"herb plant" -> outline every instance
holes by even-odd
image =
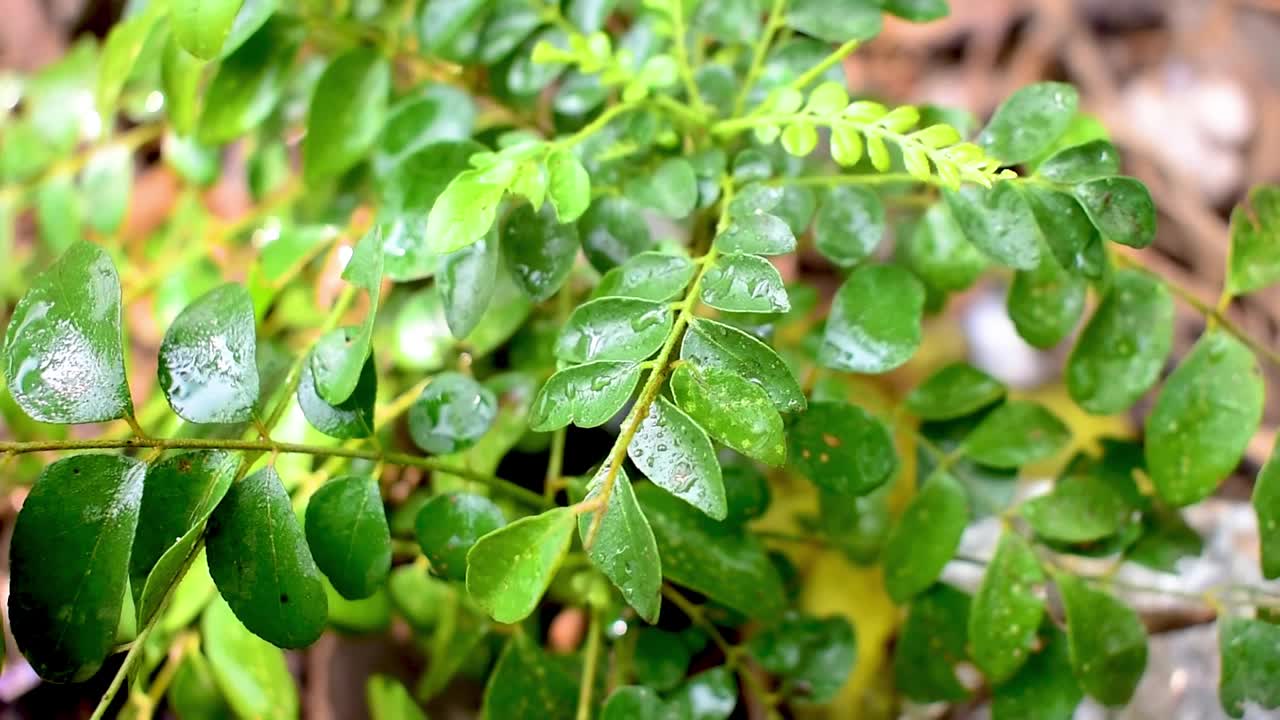
[[[6,480],[33,482],[12,532],[9,623],[23,655],[46,681],[75,682],[115,673],[96,714],[149,718],[165,705],[181,717],[295,718],[300,699],[282,649],[308,647],[328,628],[370,634],[404,621],[428,662],[416,684],[378,675],[367,684],[373,718],[414,718],[460,674],[483,682],[482,718],[725,718],[747,705],[770,716],[835,702],[869,712],[876,689],[918,703],[990,697],[994,718],[1069,718],[1084,697],[1123,707],[1145,671],[1147,631],[1106,575],[1076,572],[1075,556],[1103,556],[1166,570],[1201,548],[1178,510],[1207,498],[1237,467],[1264,411],[1260,363],[1280,360],[1226,317],[1232,299],[1280,282],[1280,188],[1259,188],[1235,214],[1223,300],[1210,308],[1140,264],[1155,232],[1155,206],[1068,84],[1044,82],[1015,91],[981,129],[966,113],[850,97],[841,62],[893,15],[921,23],[946,14],[945,0],[566,0],[138,0],[101,46],[86,42],[38,76],[9,79],[0,163],[4,294],[12,304],[3,346]],[[1053,411],[970,365],[916,357],[950,296],[993,274],[1007,280],[1009,318],[1034,347],[1071,346],[1061,380],[1082,414],[1115,415],[1153,397],[1142,439],[1082,438]],[[1223,708],[1280,707],[1274,595],[1231,587],[1206,599],[1220,617]],[[162,227],[138,239],[124,227],[134,176],[157,148],[182,185]],[[854,612],[822,612],[800,586],[815,545],[836,553],[855,604],[891,607],[872,632]],[[1255,485],[1265,577],[1280,576],[1280,469],[1269,464]],[[811,248],[843,277],[831,298],[802,281],[785,284],[775,260]],[[231,222],[214,215],[200,194],[220,177],[242,177],[254,210]],[[997,514],[1004,530],[991,558],[956,556],[966,526]],[[1172,363],[1174,307],[1179,296],[1206,316],[1194,349]],[[586,636],[559,654],[546,650],[546,624],[578,613]],[[1014,502],[1017,477],[1059,467],[1050,493]],[[940,580],[955,561],[986,567],[974,594]],[[136,326],[160,326],[155,370],[133,352]],[[32,208],[41,243],[15,250],[12,219]],[[920,382],[902,390],[875,378],[910,364]]]

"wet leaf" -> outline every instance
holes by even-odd
[[[590,178],[585,168],[575,155],[569,150],[555,150],[547,158],[548,186],[548,198],[555,210],[555,214],[561,223],[574,223],[587,210],[591,199],[591,189]]]
[[[246,290],[238,284],[228,283],[212,290],[198,298],[177,316],[166,332],[159,352],[158,373],[159,383],[175,413],[192,423],[232,423],[249,421],[259,394],[259,379],[256,361],[256,335],[253,302]]]
[[[473,545],[467,555],[466,587],[471,598],[497,622],[512,623],[522,620],[535,610],[569,548],[572,533],[577,523],[573,510],[566,507],[558,507],[541,514],[522,518],[483,536]],[[499,676],[501,670],[495,670],[491,683]]]
[[[641,361],[658,351],[667,338],[673,322],[672,313],[665,303],[628,298],[605,297],[590,301],[577,307],[571,315],[558,341],[555,355],[562,360],[572,363],[580,363],[598,360],[611,361]]]
[[[542,386],[531,410],[530,429],[540,432],[555,430],[570,424],[587,428],[600,426],[617,414],[631,397],[639,381],[641,368],[635,363],[598,361],[567,368],[556,373]]]
[[[1059,419],[1043,406],[1029,401],[1011,400],[993,410],[971,433],[964,443],[966,456],[979,463],[996,468],[1015,468],[1049,457],[1066,445],[1070,438],[1070,431]]]
[[[622,264],[607,271],[593,293],[593,297],[629,297],[654,301],[672,300],[683,293],[693,276],[695,265],[687,257],[659,252],[642,252],[632,257]]]
[[[1280,186],[1259,186],[1250,191],[1247,203],[1236,207],[1232,212],[1230,229],[1231,245],[1226,283],[1228,291],[1235,295],[1255,292],[1280,280],[1280,244],[1276,240],[1276,235],[1280,230]]]
[[[525,204],[513,210],[504,222],[501,249],[507,265],[520,288],[535,302],[546,300],[556,293],[568,278],[579,249],[578,231],[574,224],[562,224],[548,205],[537,212],[532,206]]]
[[[1056,542],[1076,544],[1096,541],[1116,533],[1128,522],[1133,509],[1122,495],[1103,477],[1089,475],[1077,477],[1068,476],[1057,483],[1051,493],[1033,498],[1022,505],[1020,513],[1040,538]]]
[[[786,679],[792,695],[806,702],[821,703],[831,702],[848,679],[855,662],[857,646],[853,628],[843,616],[821,618],[789,613],[779,623],[754,636],[749,643],[749,651],[765,670]]]
[[[1043,236],[1030,206],[1025,197],[1013,182],[1001,181],[989,189],[969,185],[957,191],[944,190],[944,196],[954,219],[970,243],[992,259],[1011,268],[1022,270],[1033,270],[1039,266],[1042,254]]]
[[[684,218],[694,209],[697,198],[697,179],[693,169],[689,162],[681,158],[667,158],[648,176],[643,175],[635,176],[627,182],[625,189],[627,197],[644,206],[655,210],[672,219]]]
[[[1097,229],[1106,239],[1136,248],[1146,247],[1154,240],[1156,219],[1154,202],[1147,188],[1138,180],[1127,177],[1109,177],[1087,181],[1075,186],[1072,191]]]
[[[737,704],[739,694],[736,680],[732,671],[727,666],[719,666],[699,673],[691,677],[673,693],[668,703],[667,717],[694,720],[727,720],[732,714]]]
[[[385,169],[377,182],[377,191],[380,198],[379,221],[384,228],[384,269],[387,276],[396,281],[418,280],[439,272],[442,276],[450,258],[464,255],[467,245],[455,252],[442,253],[434,249],[427,231],[430,211],[450,183],[462,173],[471,169],[469,158],[478,153],[488,151],[485,146],[467,139],[453,139],[430,143],[397,160]],[[489,243],[488,251],[496,258],[498,251],[495,233],[486,228],[475,243]],[[478,286],[472,303],[482,306],[488,299],[483,286]]]
[[[384,269],[383,236],[381,228],[375,228],[358,242],[341,277],[369,295],[369,309],[362,324],[355,328],[346,328],[326,334],[313,350],[310,363],[318,394],[328,402],[337,405],[347,400],[354,391],[371,351],[371,335],[378,310]]]
[[[1134,610],[1105,592],[1091,588],[1081,578],[1063,574],[1055,577],[1066,613],[1071,664],[1083,690],[1104,705],[1116,707],[1126,704],[1131,698],[1144,672],[1147,658],[1147,640],[1145,628]]]
[[[841,186],[830,189],[814,221],[815,248],[825,257],[840,267],[852,267],[872,256],[884,236],[886,227],[884,206],[877,194],[865,188],[852,186]]]
[[[728,512],[720,465],[706,431],[685,413],[661,396],[652,404],[627,448],[628,455],[639,470],[654,483],[715,519],[723,520]]]
[[[1034,347],[1049,348],[1058,344],[1074,330],[1084,310],[1088,285],[1085,278],[1063,269],[1052,255],[1044,254],[1036,270],[1020,270],[1016,272],[1007,297],[1008,313],[1019,335]]]
[[[476,110],[473,100],[463,91],[451,85],[428,83],[398,101],[389,109],[383,129],[371,154],[371,163],[376,176],[383,178],[426,147],[444,141],[463,141],[470,137],[475,122]],[[464,165],[446,178],[434,194],[439,193],[451,177],[470,165]],[[419,167],[419,172],[430,172],[424,164]]]
[[[1280,577],[1280,459],[1280,455],[1274,447],[1272,454],[1260,471],[1255,482],[1251,500],[1257,516],[1261,558],[1260,562],[1263,575],[1268,580]]]
[[[639,505],[626,472],[619,468],[614,478],[608,506],[593,542],[586,551],[592,562],[619,590],[624,598],[646,622],[657,623],[661,604],[662,570],[655,539],[650,525]],[[584,513],[578,517],[579,534],[585,546],[591,525],[598,513]],[[603,467],[591,481],[586,499],[590,500],[600,496],[606,472]]]
[[[390,570],[392,555],[390,533],[377,482],[367,476],[350,475],[330,480],[312,495],[308,502],[305,521],[307,543],[318,567],[342,597],[351,600],[370,597],[382,586]]]
[[[1035,717],[1041,720],[1071,720],[1084,694],[1072,672],[1066,636],[1057,628],[1048,628],[1043,647],[1030,656],[1020,670],[1011,679],[993,689],[992,708],[992,720],[1022,720],[1029,717]]]
[[[746,456],[773,466],[780,466],[787,457],[782,419],[764,390],[733,372],[715,368],[703,368],[687,363],[679,366],[671,375],[670,384],[676,404],[718,441]]]
[[[689,361],[702,368],[717,368],[732,372],[763,388],[780,412],[795,412],[805,408],[806,400],[791,370],[772,348],[747,333],[719,322],[702,318],[694,318],[690,323],[681,347],[681,359]]]
[[[578,222],[578,226],[584,251],[592,266],[603,272],[622,264],[632,257],[650,248],[653,244],[649,228],[636,204],[624,197],[603,197],[595,200]]]
[[[968,519],[967,499],[963,487],[944,470],[931,475],[908,505],[888,536],[880,561],[885,571],[885,587],[895,602],[903,603],[929,588],[940,576],[945,566],[954,556]]]
[[[899,635],[893,658],[895,685],[904,695],[919,702],[959,701],[970,697],[970,691],[957,677],[956,667],[966,661],[967,631],[970,603],[969,596],[949,585],[939,584],[930,588],[911,603],[908,616]]]
[[[934,421],[956,419],[976,412],[1002,399],[1006,391],[1002,384],[984,372],[963,361],[945,366],[931,375],[908,395],[905,401],[908,409],[923,420]]]
[[[868,265],[854,271],[836,293],[819,353],[819,360],[825,367],[852,372],[867,373],[883,373],[900,366],[913,356],[921,343],[921,326],[925,297],[924,289],[909,271],[895,265]]]
[[[797,0],[787,8],[786,19],[787,25],[808,35],[830,43],[842,43],[852,39],[869,39],[879,34],[883,26],[881,11],[879,4],[870,0],[838,0],[834,2],[823,0]]]
[[[701,289],[701,299],[704,304],[717,309],[733,312],[766,313],[783,313],[790,310],[790,304],[786,289],[776,268],[766,260],[755,255],[739,254],[717,256],[712,266],[703,277]]]
[[[506,519],[500,508],[487,498],[479,495],[459,492],[438,495],[430,499],[417,514],[414,525],[416,537],[434,572],[450,580],[465,581],[467,553],[481,537],[506,525]]]
[[[884,424],[857,406],[841,402],[813,402],[796,420],[789,433],[791,465],[821,488],[842,495],[860,496],[869,493],[889,480],[898,468],[898,460],[892,437]]]
[[[372,353],[366,360],[355,389],[347,400],[338,405],[331,405],[318,394],[309,361],[305,362],[301,372],[297,393],[298,405],[311,426],[327,436],[344,439],[368,437],[372,435],[375,421],[374,411],[377,392],[377,372]]]
[[[1107,140],[1095,140],[1065,148],[1056,152],[1036,167],[1036,174],[1054,182],[1066,184],[1074,184],[1098,178],[1115,176],[1120,173],[1119,157],[1115,147]]]
[[[661,720],[664,715],[664,705],[658,694],[648,687],[630,685],[617,688],[608,697],[602,710],[601,720]]]
[[[972,285],[988,264],[986,257],[967,239],[945,203],[937,203],[928,209],[913,231],[904,240],[901,251],[904,261],[921,280],[931,288],[941,291],[952,292],[966,289]]]
[[[577,671],[580,663],[567,657],[554,656],[547,653],[524,631],[514,633],[508,641],[486,685],[480,720],[506,720],[510,718],[544,718],[548,720],[572,720],[577,702],[579,685]]]
[[[435,376],[409,409],[408,418],[410,433],[416,445],[428,453],[443,455],[458,452],[474,445],[493,425],[498,409],[498,402],[493,392],[471,378],[455,372],[446,372]]]
[[[1037,632],[1045,611],[1044,573],[1030,545],[1016,532],[1005,530],[1001,536],[994,555],[984,574],[982,583],[973,599],[969,620],[968,631],[972,657],[993,685],[999,685],[1014,675],[1034,650]]]
[[[1066,83],[1042,82],[1020,88],[999,106],[988,124],[980,134],[977,141],[987,152],[1008,165],[1020,164],[1032,159],[1045,150],[1066,131],[1077,110],[1079,99],[1076,89]]]
[[[290,66],[303,38],[303,27],[287,18],[278,16],[264,23],[236,49],[222,60],[205,93],[205,100],[196,135],[202,143],[210,145],[224,144],[248,133],[263,122],[275,108],[284,92]]]
[[[1256,704],[1267,711],[1280,707],[1280,689],[1275,682],[1276,673],[1280,670],[1280,626],[1262,620],[1238,617],[1219,617],[1219,644],[1222,666],[1219,687],[1219,695],[1222,708],[1229,716],[1237,718],[1245,716],[1246,703]]]
[[[466,170],[456,175],[439,195],[429,211],[425,233],[427,249],[434,254],[449,254],[480,240],[494,224],[498,207],[515,176],[516,166],[511,163],[501,163],[496,166]]]
[[[338,56],[327,66],[317,82],[311,99],[307,121],[307,132],[302,143],[303,170],[309,185],[334,178],[364,158],[382,131],[386,116],[388,94],[391,87],[391,68],[386,59],[372,48],[356,47]]]

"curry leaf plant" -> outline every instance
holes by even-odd
[[[1280,187],[1256,188],[1233,215],[1225,289],[1215,306],[1145,268],[1142,251],[1156,236],[1153,199],[1066,83],[1020,87],[975,130],[943,108],[891,104],[849,84],[842,63],[893,16],[920,23],[947,15],[946,0],[405,0],[331,3],[266,0],[139,0],[107,35],[21,82],[0,120],[0,298],[4,299],[0,455],[7,487],[28,486],[12,532],[8,621],[24,660],[45,680],[107,687],[95,715],[296,718],[303,703],[285,656],[334,632],[412,638],[366,684],[372,718],[426,718],[425,705],[461,679],[485,687],[472,710],[483,718],[702,718],[811,716],[816,705],[841,718],[879,692],[885,703],[990,700],[994,718],[1069,718],[1085,697],[1115,708],[1130,702],[1146,667],[1147,628],[1107,573],[1076,572],[1075,555],[1170,568],[1201,545],[1180,514],[1234,475],[1264,413],[1264,367],[1280,357],[1231,322],[1232,300],[1280,283]],[[951,297],[980,283],[1005,288],[1011,324],[1029,345],[1062,350],[1061,403],[1044,403],[951,354],[924,351]],[[1275,596],[1239,587],[1210,599],[1220,621],[1223,710],[1280,706]],[[1280,576],[1280,459],[1263,467],[1255,491],[1264,575]],[[147,224],[132,213],[133,177],[159,162],[179,189],[160,221]],[[965,528],[988,514],[1005,521],[990,555],[957,557]],[[1125,413],[1139,422],[1136,438],[1082,438],[1080,417]],[[1173,342],[1178,302],[1206,316],[1203,334],[1187,352]],[[206,201],[222,181],[244,188],[248,210],[228,218]],[[826,264],[823,283],[784,270],[787,256],[812,249]],[[1020,476],[1053,478],[1051,492],[1014,504]],[[946,568],[958,560],[983,567],[980,584],[956,586]],[[36,241],[15,243],[16,218],[30,212]]]

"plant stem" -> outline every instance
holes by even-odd
[[[706,115],[706,107],[699,93],[689,60],[686,43],[687,39],[687,29],[685,23],[683,0],[672,0],[673,50],[679,74],[685,87],[688,98],[694,109],[700,115]]]
[[[767,182],[771,185],[788,186],[817,186],[860,185],[913,184],[920,184],[923,180],[904,172],[891,172],[872,174],[834,174],[788,177],[778,177]]]
[[[840,62],[859,47],[861,40],[848,40],[819,63],[808,70],[791,82],[789,86],[798,90],[804,90],[807,86],[831,67]]]
[[[602,645],[602,624],[599,611],[593,608],[590,612],[590,618],[582,671],[579,697],[576,716],[576,720],[591,720],[591,706],[597,668]]]
[[[726,665],[735,670],[752,693],[770,706],[777,705],[777,698],[761,685],[759,680],[743,661],[746,654],[742,648],[729,643],[712,621],[708,618],[702,608],[691,601],[670,584],[664,583],[661,590],[663,595],[680,609],[694,625],[700,628],[710,636],[719,649],[724,653]]]
[[[31,189],[37,187],[47,180],[58,175],[75,173],[87,165],[94,156],[110,148],[122,146],[131,153],[138,148],[161,137],[165,129],[164,124],[152,124],[135,127],[110,139],[81,151],[72,156],[55,163],[31,180],[0,187],[0,204],[12,198],[16,198]]]
[[[736,117],[741,115],[744,109],[746,101],[761,71],[774,35],[783,24],[783,14],[787,0],[773,0],[769,15],[760,39],[755,46],[751,63],[733,105],[732,116]]]

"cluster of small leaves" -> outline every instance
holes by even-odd
[[[728,718],[744,693],[767,705],[837,702],[857,662],[856,613],[816,615],[796,589],[798,567],[772,545],[781,526],[833,550],[843,564],[879,566],[865,593],[907,609],[890,660],[896,693],[915,702],[964,701],[988,687],[993,718],[1069,718],[1086,695],[1110,707],[1128,703],[1145,669],[1148,636],[1139,616],[1099,578],[1073,573],[1072,557],[1112,557],[1169,572],[1202,545],[1179,511],[1209,496],[1237,467],[1261,420],[1264,391],[1253,345],[1215,311],[1202,337],[1172,370],[1174,293],[1125,254],[1153,242],[1156,210],[1145,187],[1120,173],[1119,154],[1067,84],[1039,83],[1014,92],[978,133],[961,113],[850,98],[838,61],[894,14],[918,22],[946,15],[943,0],[778,0],[765,18],[756,2],[465,0],[344,4],[334,19],[323,4],[266,0],[151,0],[112,29],[100,53],[89,45],[22,89],[22,108],[0,124],[0,251],[11,247],[9,216],[30,206],[37,216],[44,270],[24,280],[3,341],[4,419],[30,417],[53,442],[4,444],[6,452],[86,446],[125,452],[72,454],[41,468],[13,528],[9,618],[20,650],[46,680],[85,681],[130,641],[124,668],[137,698],[158,687],[179,716],[296,717],[300,702],[281,649],[309,646],[328,628],[375,634],[402,618],[431,661],[412,689],[385,675],[366,685],[373,718],[413,718],[460,674],[484,681],[484,717]],[[1129,413],[1153,395],[1142,441],[1110,439],[1083,448],[1064,419],[964,361],[932,369],[921,355],[926,318],[995,267],[1008,270],[1008,316],[1029,345],[1070,348],[1062,378],[1072,401],[1088,415]],[[95,122],[165,123],[161,157],[194,190],[215,182],[225,145],[252,146],[245,179],[255,202],[286,207],[231,231],[189,199],[155,238],[166,277],[140,290],[116,270],[138,143],[59,111],[89,88]],[[1248,702],[1276,708],[1277,626],[1231,606],[1220,620],[1223,708],[1237,716]],[[1280,189],[1260,188],[1235,212],[1224,301],[1280,283]],[[124,341],[126,306],[150,289],[161,327],[153,402],[135,408]],[[1008,522],[973,594],[946,582],[966,526],[995,513]],[[1255,484],[1264,576],[1280,577],[1280,462],[1272,459]],[[842,276],[827,308],[812,285],[785,282],[774,259],[810,245]],[[204,234],[253,257],[244,284],[229,283],[201,256],[163,254]],[[544,609],[582,608],[591,627],[582,653],[544,651]],[[78,446],[58,426],[126,420],[131,434]],[[341,260],[342,293],[331,313],[314,298],[328,251]],[[1049,492],[1014,504],[1016,479],[1061,466]],[[898,399],[874,380],[909,364],[925,379]],[[431,472],[407,497],[387,480],[392,464]],[[778,492],[813,500],[808,511],[770,500]],[[112,140],[79,156],[76,144],[105,132]],[[301,136],[296,172],[287,138]]]

